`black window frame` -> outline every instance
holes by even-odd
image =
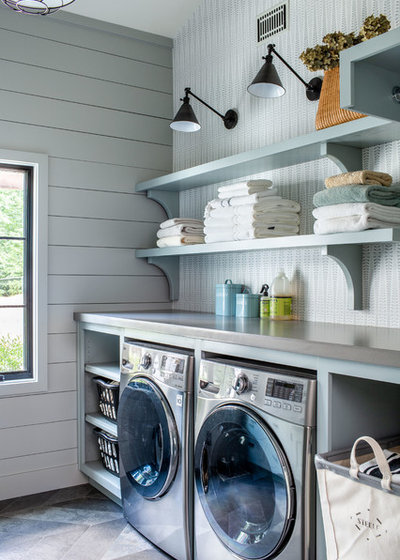
[[[20,371],[12,371],[8,372],[0,371],[0,382],[16,380],[28,380],[33,378],[33,209],[33,195],[34,173],[33,167],[28,165],[19,165],[0,163],[0,170],[5,169],[10,169],[24,171],[26,184],[24,191],[24,234],[22,237],[4,236],[0,236],[0,240],[15,240],[24,242],[23,293],[23,303],[20,305],[0,305],[0,309],[15,308],[20,308],[25,309],[24,322],[24,331],[23,348],[25,369]]]

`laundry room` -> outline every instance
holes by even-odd
[[[169,0],[121,0],[118,4],[98,0],[0,0],[0,137],[0,560],[397,560],[400,531],[400,100],[400,13],[397,0]]]

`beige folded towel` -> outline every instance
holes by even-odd
[[[367,170],[361,170],[359,171],[349,172],[329,177],[325,179],[325,184],[327,188],[342,186],[352,185],[356,184],[361,185],[375,185],[390,186],[392,182],[392,176],[386,173]]]
[[[198,236],[190,235],[182,236],[173,236],[161,238],[157,240],[157,245],[159,248],[185,245],[201,244],[204,243],[204,236]]]

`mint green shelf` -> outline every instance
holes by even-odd
[[[400,139],[400,123],[387,121],[379,118],[367,117],[294,138],[272,145],[231,156],[139,183],[135,186],[137,192],[147,191],[147,196],[159,202],[166,210],[169,217],[176,217],[179,212],[178,192],[224,181],[233,180],[250,175],[327,157],[337,164],[341,172],[362,169],[362,149],[368,147],[395,140]]]
[[[400,242],[400,229],[386,228],[350,233],[342,233],[327,235],[300,235],[244,241],[236,241],[175,247],[142,249],[136,250],[136,256],[140,258],[147,258],[149,263],[154,265],[161,269],[168,279],[171,299],[176,300],[179,296],[179,257],[197,255],[261,250],[320,247],[322,255],[333,258],[341,268],[345,276],[348,290],[348,309],[362,309],[362,276],[361,272],[362,260],[362,246],[366,244],[393,242]]]
[[[400,104],[393,101],[391,94],[394,86],[400,86],[400,27],[346,50],[341,53],[340,59],[341,107],[399,122],[400,118]]]

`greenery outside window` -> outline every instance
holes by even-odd
[[[47,387],[47,197],[47,157],[40,154],[30,154],[0,150],[0,396],[47,390]]]

